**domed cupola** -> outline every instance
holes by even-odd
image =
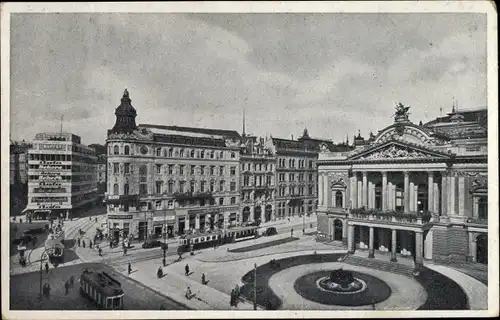
[[[117,107],[115,111],[116,121],[114,126],[111,131],[115,133],[120,133],[131,132],[137,129],[136,125],[135,120],[137,113],[135,109],[131,104],[131,100],[129,97],[129,93],[127,89],[125,89],[123,96],[121,100],[121,104]]]

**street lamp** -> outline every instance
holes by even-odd
[[[257,310],[257,292],[257,274],[256,269],[257,271],[257,266],[258,265],[254,264],[254,304],[253,309],[256,310]]]
[[[47,250],[49,249],[45,249],[42,253],[40,257],[40,293],[39,297],[41,301],[42,299],[42,288],[43,276],[43,272],[42,265],[43,267],[44,256],[48,255],[47,254]]]

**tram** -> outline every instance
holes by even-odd
[[[236,227],[224,230],[216,230],[209,233],[195,234],[182,236],[179,240],[179,247],[182,252],[188,252],[193,246],[193,249],[201,249],[214,246],[215,244],[219,245],[253,239],[258,237],[258,226],[250,226],[246,227]]]
[[[64,230],[57,230],[53,233],[49,234],[45,243],[45,248],[48,254],[49,260],[52,264],[59,263],[63,262],[64,256],[64,251],[65,247],[63,243],[65,236]]]
[[[97,308],[107,310],[123,310],[123,303],[124,291],[122,290],[121,283],[109,275],[105,272],[95,272],[85,269],[82,273],[80,279],[80,294],[92,301]]]

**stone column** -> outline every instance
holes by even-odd
[[[366,207],[368,207],[368,187],[367,174],[369,174],[365,171],[361,174],[363,174],[363,178],[362,197],[362,205]]]
[[[437,183],[435,180],[434,185],[434,212],[439,215],[441,215],[440,204],[439,206],[440,200],[440,193],[438,181]]]
[[[415,266],[417,269],[423,265],[423,233],[421,232],[416,232],[415,234],[416,236],[415,241],[416,239],[415,252]]]
[[[473,246],[474,238],[472,232],[468,232],[468,254],[466,260],[474,262],[474,253]]]
[[[318,175],[318,187],[319,185],[318,192],[318,200],[319,206],[323,206],[324,202],[323,189],[323,176],[322,172],[319,172]]]
[[[331,205],[330,202],[330,194],[328,186],[328,177],[326,173],[325,172],[323,179],[323,193],[324,205],[325,207],[329,207]]]
[[[190,225],[190,218],[188,213],[185,217],[185,222],[184,231],[185,233],[188,229],[189,231]]]
[[[351,254],[353,254],[355,250],[355,240],[354,229],[354,225],[349,224],[348,227],[348,252]]]
[[[466,197],[471,195],[466,194],[465,189],[465,177],[461,176],[459,177],[458,178],[458,215],[463,216],[465,215],[465,203]]]
[[[391,262],[396,262],[397,260],[396,256],[397,244],[397,231],[396,229],[392,229],[391,249]]]
[[[410,191],[409,189],[409,210],[404,210],[407,211],[415,211],[415,187],[413,182],[410,182],[409,187]]]
[[[363,202],[362,193],[363,187],[362,180],[358,180],[357,183],[357,207],[360,208],[363,206]]]
[[[451,215],[456,215],[455,208],[456,203],[455,202],[455,191],[456,193],[455,187],[455,183],[456,177],[454,176],[449,176],[448,179],[448,187],[449,185],[448,192],[448,216]]]
[[[372,181],[368,181],[368,198],[367,200],[368,204],[368,208],[370,209],[374,208],[374,205],[372,195],[374,187],[374,186]]]
[[[196,215],[195,220],[195,230],[199,230],[200,228],[200,219],[199,215]]]
[[[341,222],[343,223],[342,236],[342,242],[343,244],[347,244],[348,238],[348,230],[347,219],[345,219]]]
[[[479,208],[479,197],[473,197],[473,215],[471,215],[475,218],[479,217],[478,216]]]
[[[406,212],[410,210],[410,198],[409,196],[410,192],[409,177],[409,173],[408,171],[404,171],[404,211],[406,211]]]
[[[358,207],[357,196],[357,173],[355,172],[353,172],[353,177],[351,177],[351,190],[350,195],[352,208],[356,208]]]
[[[434,213],[434,182],[433,177],[434,179],[434,173],[431,171],[429,171],[428,174],[428,204],[427,206],[429,211]]]
[[[475,262],[477,262],[477,244],[476,239],[474,236],[471,244],[472,249],[471,247],[472,255],[472,260]]]
[[[388,182],[387,190],[388,188],[387,197],[387,209],[389,210],[393,210],[394,208],[394,190],[392,182]]]
[[[384,171],[382,173],[382,210],[387,210],[388,199],[387,194],[387,173],[388,172]]]
[[[360,244],[360,249],[361,247],[361,243],[363,243],[363,248],[365,244],[364,236],[363,227],[364,226],[359,225],[361,226],[358,226],[359,230],[359,234],[360,234],[359,238]]]
[[[369,258],[374,258],[374,227],[370,227],[369,230]]]

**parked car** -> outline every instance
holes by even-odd
[[[265,230],[264,235],[267,236],[277,235],[277,231],[275,227],[269,227]]]
[[[30,235],[33,234],[38,234],[45,233],[45,230],[42,228],[30,228],[32,229],[28,229],[24,230],[24,234]]]
[[[150,239],[151,240],[147,240],[143,243],[142,248],[148,248],[161,247],[163,243],[163,242],[158,240],[154,240]]]

